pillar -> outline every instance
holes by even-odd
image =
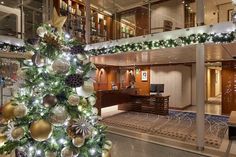
[[[91,23],[90,25],[91,21],[90,23],[91,19],[91,13],[90,4],[90,0],[85,0],[85,4],[86,14],[86,19],[85,32],[85,36],[86,44],[89,44],[90,42],[90,32],[91,34],[90,30],[90,27]]]
[[[197,23],[197,27],[198,26],[204,25],[204,0],[196,0],[196,8],[197,12],[196,10]]]
[[[196,121],[197,127],[197,146],[198,150],[203,150],[204,148],[204,143],[205,125],[205,120],[204,116],[205,112],[205,53],[204,44],[200,44],[196,45],[196,88],[196,97],[197,115]]]

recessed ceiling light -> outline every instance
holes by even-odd
[[[4,1],[1,1],[1,4],[4,4]]]

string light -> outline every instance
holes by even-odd
[[[92,156],[95,155],[96,151],[96,149],[95,148],[91,148],[90,150],[89,148],[89,152]]]
[[[60,140],[59,138],[59,143],[62,144],[66,144],[66,140],[62,138]]]
[[[153,41],[147,41],[135,43],[132,43],[121,45],[112,46],[107,48],[104,47],[99,49],[92,49],[88,51],[88,54],[96,56],[98,55],[109,54],[120,53],[128,51],[132,51],[151,50],[172,47],[184,46],[193,44],[204,43],[229,43],[235,41],[236,31],[234,31],[228,32],[228,29],[226,33],[213,34],[215,33],[206,34],[208,33],[202,33],[192,34],[188,36],[185,36],[179,37],[175,39],[157,40]]]
[[[31,153],[34,149],[34,147],[32,146],[31,147],[30,145],[29,150]]]
[[[40,150],[36,150],[36,155],[41,155],[42,151]]]

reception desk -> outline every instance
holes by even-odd
[[[101,108],[117,105],[119,110],[129,111],[142,112],[152,113],[162,115],[168,115],[169,107],[169,96],[163,96],[153,95],[149,96],[137,95],[137,90],[135,89],[130,88],[130,89],[117,90],[113,90],[97,91],[97,101],[96,106],[98,109],[98,114],[101,115]]]
[[[127,88],[129,89],[113,90],[106,90],[98,91],[96,92],[97,98],[96,106],[98,109],[98,114],[101,115],[101,108],[112,106],[129,102],[133,101],[132,100],[132,95],[136,95],[137,90],[134,88]]]

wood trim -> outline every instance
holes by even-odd
[[[4,58],[15,59],[27,59],[31,58],[31,54],[30,56],[27,52],[21,53],[17,52],[19,53],[9,52],[1,52],[0,50],[0,58]]]

